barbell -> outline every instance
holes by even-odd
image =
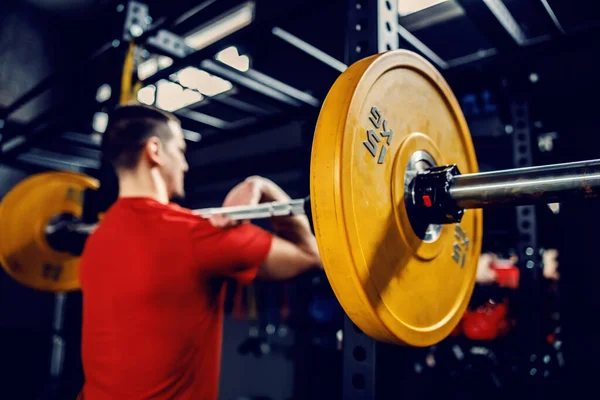
[[[482,208],[598,198],[600,190],[600,160],[480,173],[468,127],[454,94],[439,72],[424,58],[405,50],[396,50],[366,58],[355,63],[339,76],[327,95],[318,118],[313,141],[310,169],[310,196],[304,199],[248,206],[195,210],[202,218],[217,213],[236,219],[252,219],[301,214],[309,209],[326,275],[339,302],[351,320],[365,333],[377,340],[414,346],[431,346],[448,336],[463,315],[472,294],[482,239]],[[31,176],[17,184],[0,202],[0,261],[9,275],[26,286],[45,291],[66,291],[79,289],[78,272],[79,253],[65,244],[64,238],[83,242],[96,226],[79,223],[83,207],[83,192],[100,187],[95,179],[81,174],[65,172],[49,172]]]

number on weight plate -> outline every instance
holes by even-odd
[[[372,107],[370,113],[369,119],[374,128],[378,130],[382,128],[380,132],[376,132],[376,130],[370,129],[366,130],[367,139],[363,143],[373,158],[377,158],[377,163],[382,165],[385,160],[385,157],[387,153],[387,148],[391,143],[393,135],[393,131],[388,128],[388,121],[382,117],[381,112],[376,107]],[[379,144],[381,141],[381,149]],[[379,157],[377,155],[379,149]],[[382,143],[382,138],[385,139]]]
[[[453,245],[453,254],[452,256],[453,260],[463,268],[465,264],[468,250],[469,250],[470,240],[467,235],[457,223],[455,230],[455,241]]]

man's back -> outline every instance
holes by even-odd
[[[164,205],[148,198],[127,198],[118,200],[106,214],[97,231],[88,239],[81,263],[81,280],[83,296],[83,333],[82,354],[85,376],[84,399],[143,399],[147,398],[214,399],[217,395],[222,326],[224,286],[222,278],[227,276],[246,282],[252,279],[268,252],[271,238],[269,234],[253,226],[246,224],[229,231],[219,230],[200,218],[176,206]]]

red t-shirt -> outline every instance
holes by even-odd
[[[218,394],[225,285],[226,276],[247,284],[255,277],[259,267],[265,260],[272,242],[272,235],[250,223],[229,229],[217,229],[207,221],[176,205],[165,205],[148,198],[120,198],[105,214],[98,228],[88,239],[80,262],[80,275],[83,297],[82,360],[86,380],[82,393],[83,400],[122,399],[216,399]]]

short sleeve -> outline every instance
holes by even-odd
[[[203,221],[193,227],[191,235],[194,256],[201,270],[211,276],[219,276],[232,278],[245,284],[251,282],[255,277],[260,267],[266,259],[270,250],[273,238],[270,233],[248,222],[232,228],[220,229],[214,227],[207,222]]]

